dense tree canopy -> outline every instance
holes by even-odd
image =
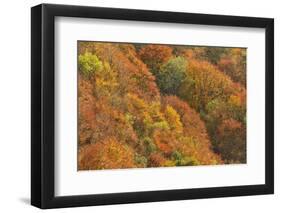
[[[186,72],[185,72],[187,64],[185,59],[182,57],[174,57],[176,58],[172,58],[161,66],[157,72],[155,73],[157,85],[164,94],[176,94],[178,90],[179,87],[185,79],[186,77]]]
[[[96,42],[79,42],[78,69],[78,97],[79,103],[78,107],[79,119],[78,128],[79,132],[78,161],[79,170],[173,166],[209,165],[227,163],[246,163],[246,54],[245,49],[237,48],[222,48],[143,44],[127,44]]]

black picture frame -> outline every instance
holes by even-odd
[[[269,18],[230,16],[186,13],[122,9],[95,7],[42,4],[31,8],[31,125],[31,204],[42,209],[51,208],[70,207],[113,204],[148,202],[204,198],[215,198],[220,197],[270,194],[274,193],[274,20]],[[57,16],[70,17],[93,18],[120,20],[125,20],[170,23],[196,24],[205,25],[230,26],[258,28],[264,28],[266,33],[265,63],[266,103],[266,113],[265,162],[265,184],[257,185],[235,186],[216,187],[212,188],[185,189],[154,191],[102,194],[63,196],[57,197],[54,195],[55,183],[54,159],[55,127],[55,113],[54,56],[54,21]]]

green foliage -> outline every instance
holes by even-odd
[[[155,129],[164,130],[169,130],[170,126],[169,128],[169,125],[167,121],[162,121],[150,123],[146,123],[146,121],[144,121],[147,125],[148,129],[155,130]]]
[[[147,159],[145,156],[142,156],[138,154],[136,154],[135,157],[135,163],[136,163],[138,167],[143,167],[141,168],[146,167],[147,167],[148,160]]]
[[[188,101],[191,105],[193,107],[199,112],[203,110],[204,112],[207,104],[214,99],[219,98],[226,99],[235,91],[234,86],[229,77],[225,76],[223,73],[218,70],[216,66],[204,61],[202,62],[198,60],[190,59],[188,64],[188,68],[186,70],[187,74],[187,78],[181,85],[178,91],[178,95],[183,99]]]
[[[102,70],[103,66],[101,61],[100,61],[96,55],[88,52],[84,53],[86,54],[80,55],[79,55],[78,59],[79,69],[83,76],[87,77],[87,78],[94,74],[98,71]]]
[[[209,112],[210,112],[214,110],[218,107],[221,106],[219,105],[223,103],[218,99],[214,99],[212,100],[208,103],[207,103],[206,107],[206,111]]]
[[[207,113],[205,117],[204,117],[208,130],[213,142],[214,150],[220,153],[225,162],[232,163],[245,162],[245,156],[246,146],[245,148],[246,140],[246,130],[245,132],[246,124],[246,109],[244,103],[242,103],[238,96],[230,96],[228,100],[224,101],[220,99],[216,99],[208,103],[207,108]]]
[[[180,152],[176,151],[174,151],[171,156],[173,160],[181,160],[182,158],[182,154]]]
[[[245,86],[246,86],[246,49],[236,48],[234,48],[222,57],[220,59],[217,64],[220,70],[226,74],[227,75],[231,77],[234,82],[238,82]]]
[[[149,154],[156,151],[157,149],[156,145],[154,144],[151,138],[147,137],[146,136],[143,140],[143,142],[146,148],[146,152]]]
[[[156,80],[157,84],[162,92],[168,94],[176,94],[178,89],[178,88],[185,79],[186,75],[186,71],[185,73],[187,63],[185,59],[182,57],[176,57],[171,59],[160,67],[160,69],[156,74],[155,72],[156,78]]]
[[[126,121],[130,124],[133,125],[134,121],[134,117],[129,113],[126,113],[125,116]]]
[[[202,55],[205,60],[207,60],[213,64],[217,64],[223,55],[224,56],[229,50],[230,49],[219,47],[205,47],[204,52]]]
[[[191,156],[189,157],[185,157],[183,161],[182,163],[181,161],[181,166],[193,166],[200,165],[200,163],[195,157]],[[216,163],[214,162],[210,164]]]
[[[185,156],[180,153],[181,152],[175,151],[174,151],[171,156],[173,161],[174,161],[176,166],[193,166],[198,165],[201,163],[198,160],[191,156],[192,157],[188,156]]]
[[[78,90],[79,106],[79,142],[78,169],[142,168],[147,167],[207,165],[227,163],[246,163],[246,93],[245,82],[246,52],[241,48],[187,47],[187,46],[132,44],[97,42],[79,42],[78,56],[79,86]]]

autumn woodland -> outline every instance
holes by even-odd
[[[246,163],[246,48],[238,48],[170,45],[162,44],[119,43],[84,41],[78,41],[78,160],[78,170],[89,170],[135,168],[162,167],[231,164]]]

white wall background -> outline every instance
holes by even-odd
[[[0,39],[0,95],[1,99],[0,110],[0,182],[0,212],[39,212],[40,210],[29,205],[30,189],[30,7],[43,2],[35,0],[23,1],[10,0],[1,2],[0,17]],[[165,10],[187,12],[250,16],[271,17],[275,18],[275,110],[275,177],[275,195],[257,196],[229,198],[209,199],[138,204],[115,205],[98,207],[91,207],[50,210],[50,212],[124,212],[197,212],[229,212],[278,212],[281,208],[281,147],[280,143],[281,137],[281,113],[281,88],[280,84],[281,78],[280,72],[281,66],[279,59],[281,52],[280,40],[281,36],[281,17],[279,1],[275,0],[254,1],[236,0],[229,1],[219,0],[205,1],[201,0],[185,1],[176,0],[168,1],[161,0],[157,1],[107,0],[68,0],[51,1],[45,0],[44,3],[75,4],[94,6],[117,7],[156,10]]]

